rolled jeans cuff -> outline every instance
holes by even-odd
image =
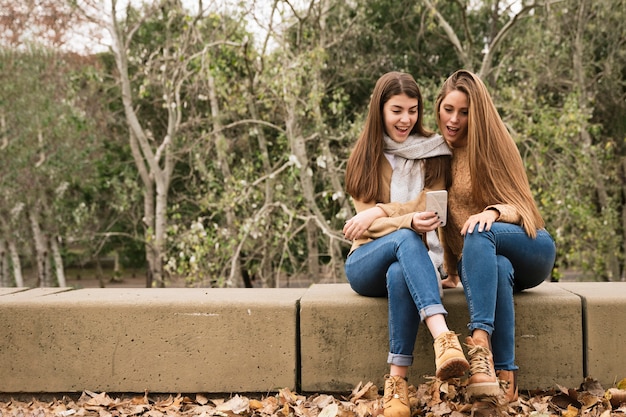
[[[434,304],[428,306],[419,311],[421,321],[423,321],[427,318],[431,316],[439,314],[443,314],[445,316],[449,315],[447,311],[442,304]]]
[[[469,323],[467,326],[469,330],[470,334],[475,330],[482,330],[486,332],[491,336],[494,330],[494,327],[480,323]]]
[[[392,365],[401,366],[411,366],[413,362],[413,357],[412,355],[408,355],[389,353],[387,363]]]

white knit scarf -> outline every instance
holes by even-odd
[[[395,162],[391,180],[390,193],[391,202],[407,202],[417,197],[424,187],[423,159],[432,157],[452,154],[444,139],[439,135],[434,135],[428,138],[416,135],[411,135],[402,143],[394,142],[386,133],[383,137],[384,141],[384,152],[395,156]],[[436,231],[426,233],[426,238],[429,248],[429,255],[437,273],[440,278],[443,261],[443,251]]]

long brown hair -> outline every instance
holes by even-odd
[[[393,96],[404,94],[411,98],[416,98],[418,103],[417,120],[411,132],[426,137],[431,137],[435,133],[427,129],[422,125],[424,105],[421,92],[415,80],[410,74],[399,72],[390,72],[381,76],[376,83],[370,100],[368,112],[363,131],[357,141],[348,160],[345,175],[346,191],[355,199],[366,202],[374,201],[379,202],[383,199],[382,192],[380,166],[381,159],[384,158],[384,144],[383,140],[384,128],[383,108],[386,102]],[[449,163],[449,157],[436,157],[426,159],[424,170],[425,174],[425,186],[427,187],[436,179],[446,174]]]
[[[522,219],[522,225],[528,235],[535,238],[537,229],[545,226],[531,192],[526,172],[518,149],[500,116],[485,85],[478,76],[466,70],[459,70],[450,76],[444,83],[436,101],[436,121],[440,124],[440,106],[446,95],[455,90],[465,93],[468,100],[468,122],[467,141],[473,203],[482,207],[493,204],[509,204],[515,206]]]

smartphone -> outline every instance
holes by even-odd
[[[425,211],[433,212],[437,213],[441,220],[441,226],[445,226],[447,222],[447,190],[439,190],[437,191],[430,191],[426,193],[426,207]]]

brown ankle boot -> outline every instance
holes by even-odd
[[[509,414],[504,413],[502,408],[501,408],[496,401],[486,399],[473,402],[470,414],[471,417],[495,417],[508,416]]]
[[[395,376],[386,375],[383,400],[383,411],[384,417],[410,417],[411,413],[410,410],[408,392],[408,384],[405,378],[399,376]]]
[[[516,378],[517,374],[517,370],[496,370],[496,375],[499,380],[504,382],[504,395],[505,399],[509,402],[513,402],[517,401],[519,397],[518,392],[517,380]]]
[[[469,363],[466,359],[456,333],[450,331],[441,334],[434,341],[434,346],[436,366],[436,377],[442,380],[446,380],[451,378],[463,376],[469,368]]]
[[[476,340],[471,337],[466,337],[466,344],[470,350],[468,353],[470,360],[470,364],[469,377],[467,387],[467,394],[470,399],[478,399],[488,397],[496,396],[500,394],[500,387],[495,372],[492,354],[487,343]]]

